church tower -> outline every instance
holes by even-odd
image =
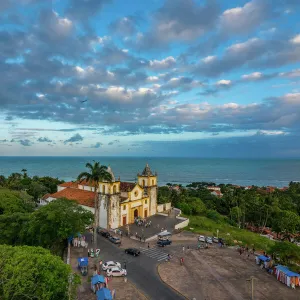
[[[120,220],[120,179],[116,180],[112,170],[109,166],[106,171],[111,174],[112,178],[111,182],[104,181],[99,183],[99,196],[100,202],[99,209],[100,207],[99,216],[99,226],[107,229],[116,228],[120,226],[119,222]]]
[[[143,174],[138,174],[138,183],[144,190],[144,194],[148,196],[150,201],[149,211],[149,215],[153,215],[156,214],[157,210],[157,173],[153,174],[148,164],[149,163],[147,163],[142,173]]]

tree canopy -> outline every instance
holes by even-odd
[[[31,214],[28,222],[26,228],[23,228],[24,239],[28,245],[40,246],[51,249],[55,253],[61,254],[66,244],[67,238],[79,232],[84,232],[86,226],[91,224],[94,215],[80,206],[75,201],[71,201],[66,199],[58,199],[53,201],[47,205],[40,208]]]
[[[14,247],[6,245],[0,245],[0,298],[4,300],[34,299],[39,300],[68,300],[68,280],[71,273],[71,269],[69,265],[67,265],[58,257],[53,255],[47,250],[40,247],[21,246]]]

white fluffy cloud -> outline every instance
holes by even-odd
[[[158,70],[168,69],[173,68],[176,64],[176,60],[173,56],[169,56],[164,59],[160,60],[150,60],[149,62],[149,66],[151,69]]]

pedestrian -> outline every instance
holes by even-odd
[[[184,245],[182,248],[183,254],[185,250],[185,249]]]
[[[180,264],[183,265],[184,261],[183,257],[181,257],[180,260]]]
[[[139,239],[141,243],[142,238],[141,235],[139,238]]]
[[[148,250],[150,248],[150,244],[148,242]]]
[[[136,235],[136,239],[138,237],[138,233],[136,231],[135,237]]]
[[[116,292],[114,288],[112,291],[112,299],[115,299],[116,297]]]

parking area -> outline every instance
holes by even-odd
[[[250,277],[254,275],[254,299],[259,300],[273,299],[282,300],[300,300],[300,295],[299,290],[292,290],[285,285],[277,281],[274,276],[267,274],[266,270],[261,270],[255,263],[254,254],[248,258],[246,254],[240,255],[237,251],[227,248],[220,248],[215,245],[207,249],[195,250],[196,244],[183,252],[180,246],[176,248],[175,244],[168,249],[173,253],[173,259],[169,262],[164,262],[159,265],[158,269],[162,280],[189,299],[223,300],[232,299],[240,300],[243,299],[251,299],[251,286]],[[184,262],[181,266],[179,261],[180,257],[184,257]]]

